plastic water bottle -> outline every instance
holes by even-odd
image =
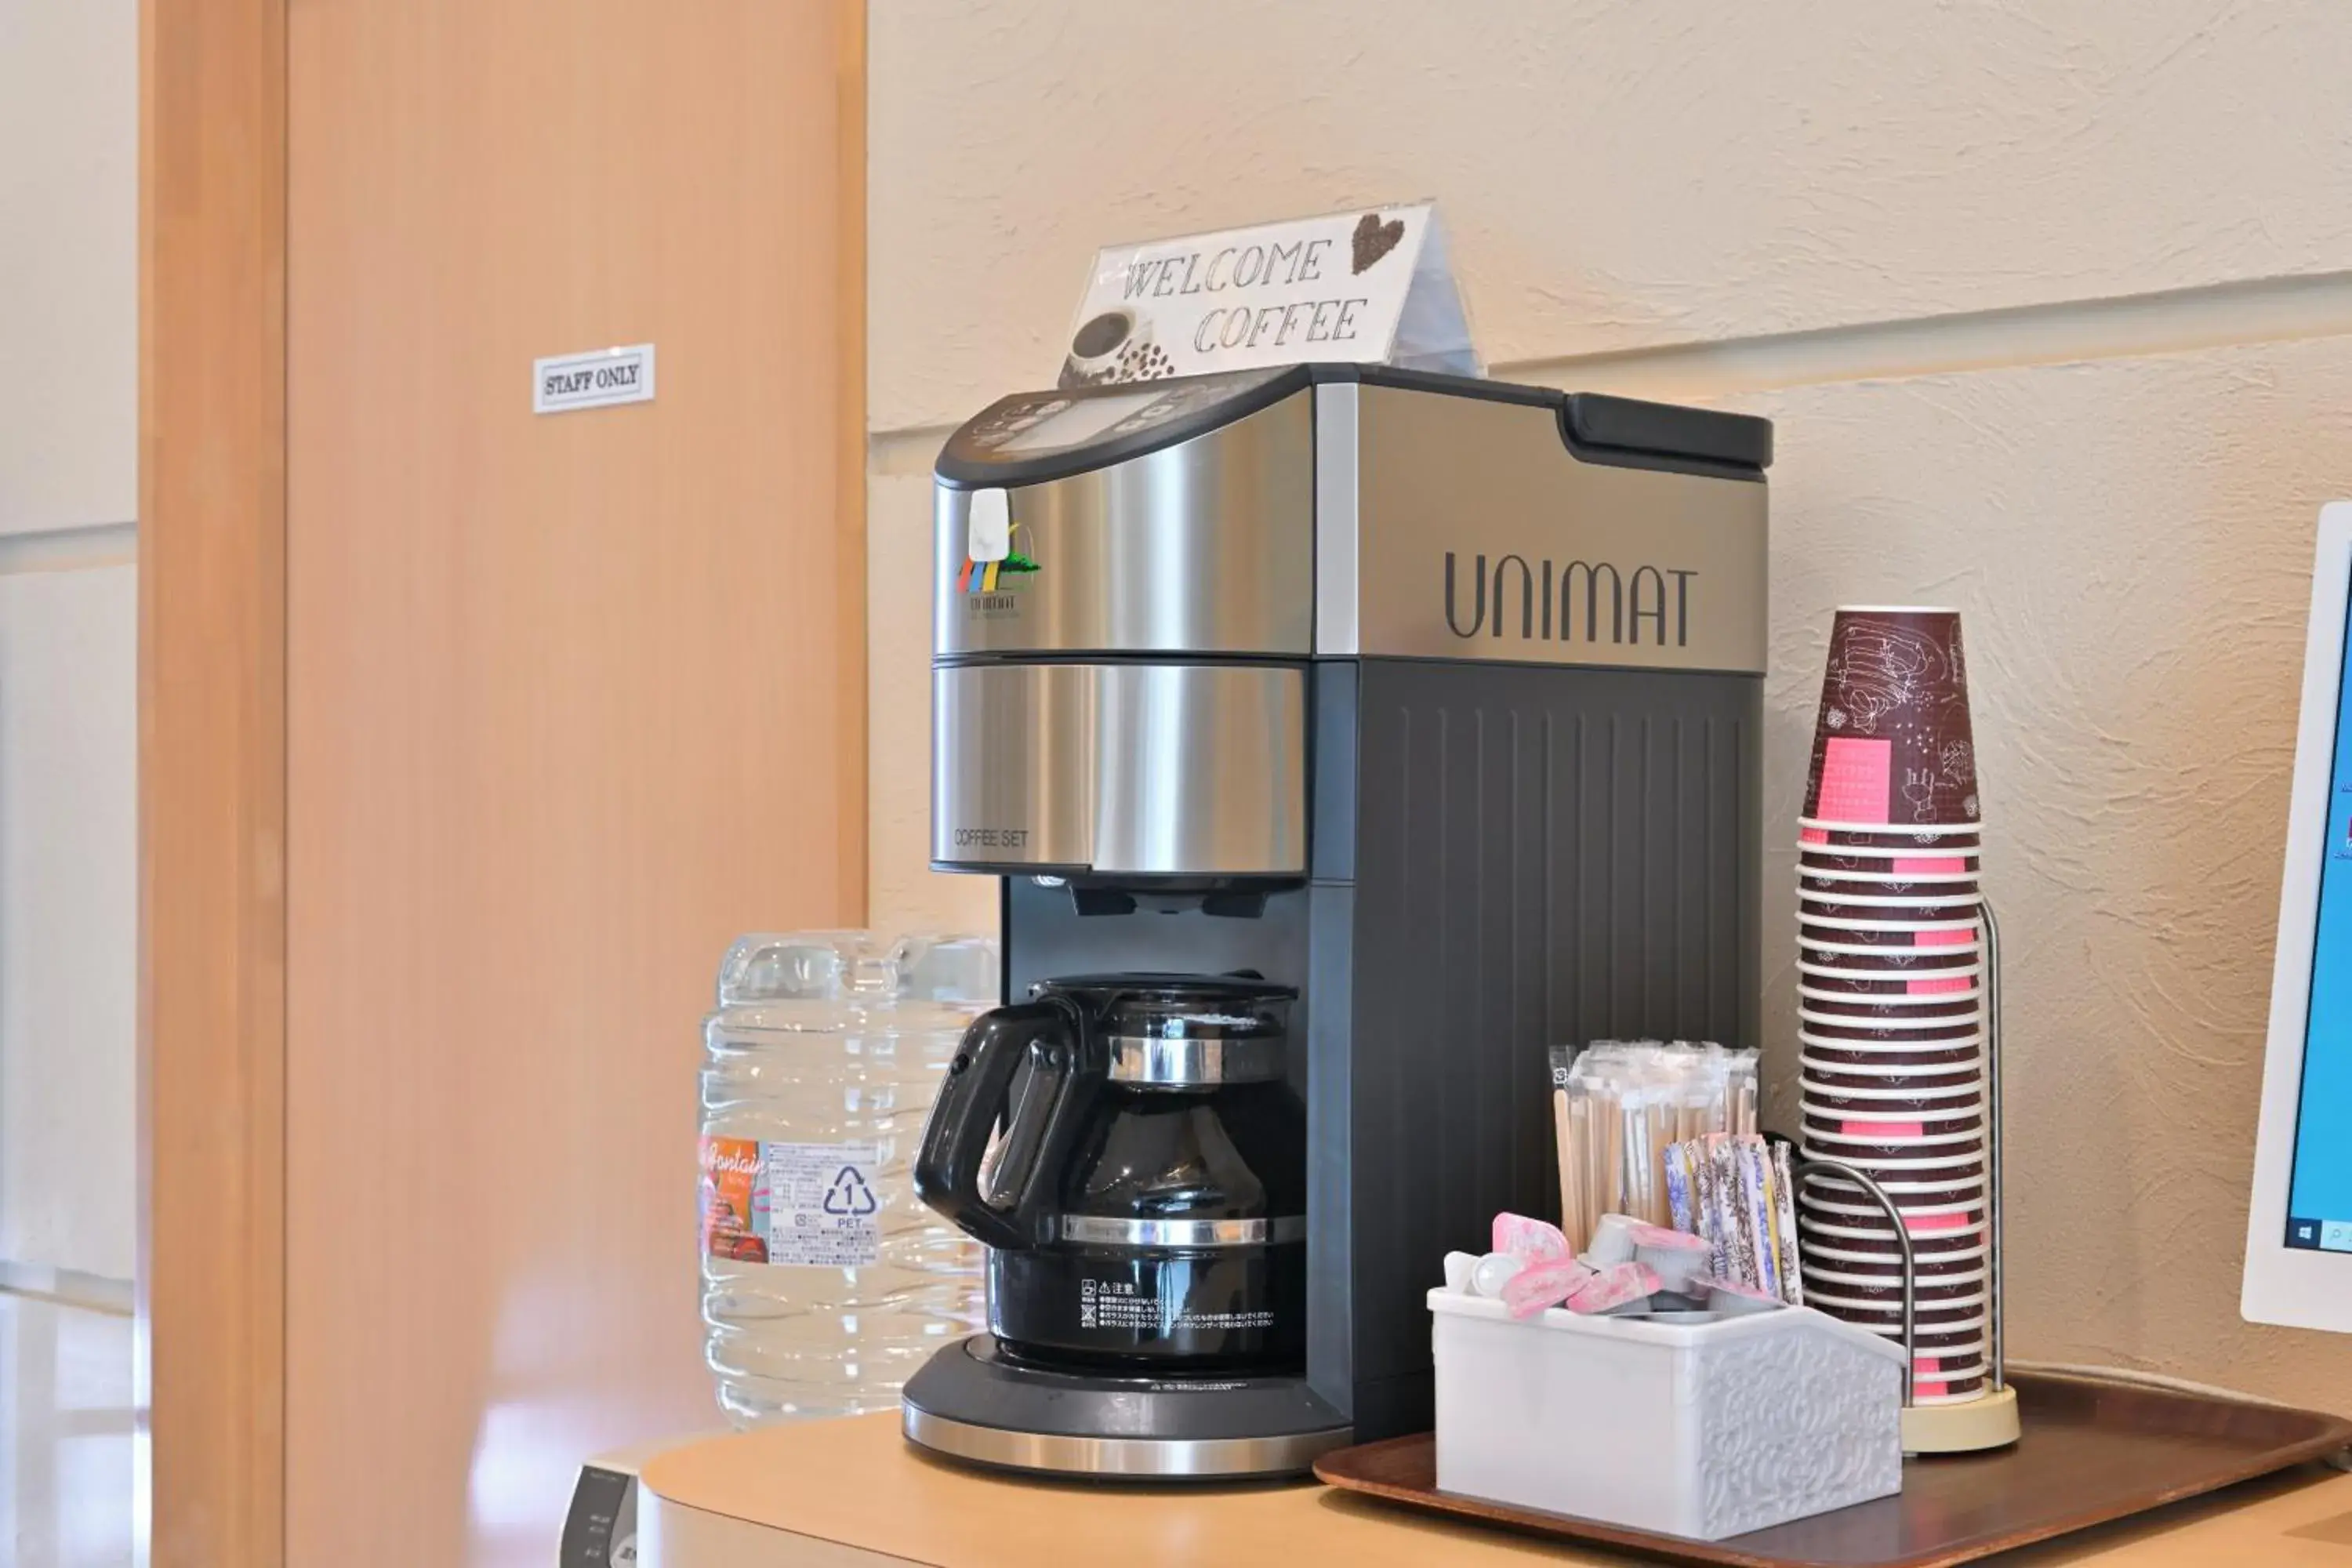
[[[894,1407],[901,1385],[937,1349],[982,1326],[981,1247],[916,1199],[910,1173],[926,1117],[966,1025],[997,1000],[1000,978],[996,944],[984,937],[911,937],[891,943],[859,931],[746,935],[732,946],[719,973],[718,1009],[708,1017],[701,1085],[700,1219],[706,1353],[722,1410],[740,1427],[782,1418],[853,1414]]]

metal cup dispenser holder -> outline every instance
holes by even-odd
[[[1979,901],[1984,933],[1986,971],[1988,1329],[1987,1390],[1981,1398],[1950,1405],[1921,1406],[1916,1403],[1916,1268],[1910,1237],[1898,1206],[1875,1180],[1845,1162],[1822,1158],[1801,1159],[1794,1166],[1796,1181],[1834,1183],[1863,1192],[1887,1215],[1902,1258],[1903,1433],[1906,1454],[1968,1452],[2002,1447],[2016,1441],[2021,1433],[2015,1394],[2005,1377],[2001,1056],[2003,1047],[2001,954],[1998,922],[1989,900]]]

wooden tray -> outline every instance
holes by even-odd
[[[1315,1474],[1329,1485],[1428,1510],[1556,1538],[1634,1550],[1669,1562],[1744,1568],[1944,1568],[2128,1516],[2313,1459],[2352,1444],[2352,1423],[2331,1415],[2084,1378],[2019,1373],[2010,1380],[2019,1392],[2023,1436],[2012,1448],[1983,1455],[1927,1458],[1906,1461],[1901,1495],[1711,1542],[1657,1534],[1435,1490],[1435,1436],[1427,1433],[1337,1451],[1317,1462]]]

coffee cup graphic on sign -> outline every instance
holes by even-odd
[[[1116,307],[1094,314],[1076,328],[1059,380],[1059,386],[1071,387],[1151,380],[1173,375],[1173,363],[1167,352],[1155,342],[1150,319],[1130,308]]]

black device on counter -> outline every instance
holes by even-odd
[[[935,476],[932,866],[1002,878],[1005,1008],[975,1025],[927,1130],[918,1189],[989,1248],[989,1331],[942,1350],[905,1389],[905,1428],[917,1443],[980,1464],[1106,1476],[1224,1477],[1301,1470],[1327,1448],[1431,1426],[1428,1289],[1499,1209],[1549,1213],[1556,1195],[1545,1049],[1557,1042],[1646,1035],[1759,1044],[1761,719],[1770,426],[1746,416],[1375,368],[1309,366],[1006,397],[950,437]],[[1281,1080],[1121,1081],[1117,1063],[1199,1061],[1224,1045]]]

